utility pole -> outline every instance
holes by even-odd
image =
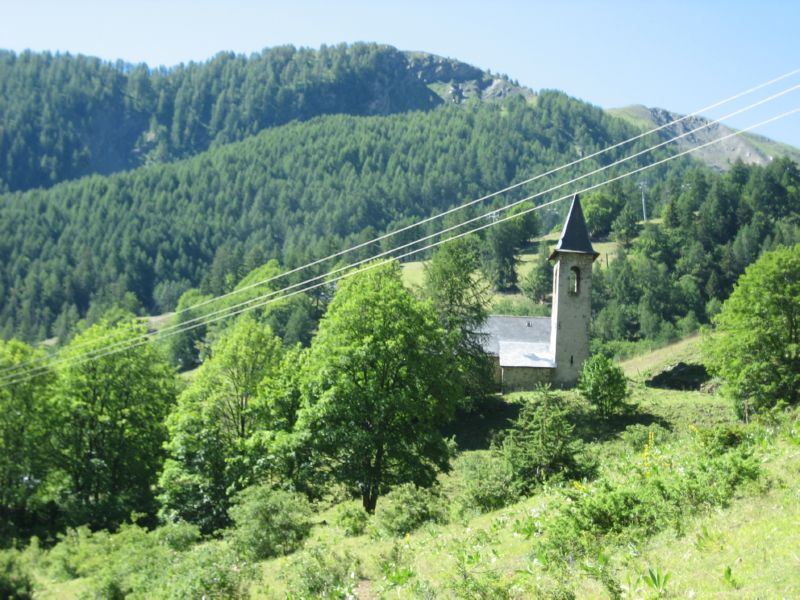
[[[642,194],[642,200],[643,222],[647,222],[646,202],[645,195],[645,190],[647,186],[647,180],[643,180],[639,182],[639,186],[641,190]]]

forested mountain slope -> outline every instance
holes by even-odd
[[[288,46],[272,48],[247,57],[223,51],[207,62],[183,64],[172,68],[151,69],[146,65],[112,64],[92,57],[41,53],[0,51],[0,192],[50,186],[55,183],[93,173],[107,174],[153,162],[163,162],[194,155],[212,147],[243,139],[269,127],[325,114],[382,115],[413,110],[429,110],[447,101],[461,101],[473,97],[500,97],[520,92],[519,87],[461,62],[421,53],[405,53],[388,46],[362,43],[310,50]]]
[[[169,311],[183,290],[200,284],[205,292],[220,293],[251,269],[274,257],[287,268],[342,248],[345,243],[371,238],[375,233],[413,221],[630,137],[633,128],[596,108],[555,92],[542,92],[533,105],[522,99],[376,117],[331,116],[270,129],[251,139],[213,149],[197,157],[168,165],[154,165],[107,177],[95,176],[0,198],[0,334],[38,340],[53,334],[53,323],[61,316],[62,331],[93,305],[99,308],[124,300],[129,291],[146,311]],[[596,158],[580,166],[583,173],[599,164]],[[575,170],[561,172],[562,179],[575,175]],[[613,153],[600,157],[606,164],[613,159]],[[637,148],[647,147],[647,141],[639,140]]]

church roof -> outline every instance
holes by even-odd
[[[551,321],[550,317],[530,317],[490,315],[484,323],[480,332],[483,336],[483,348],[486,353],[495,356],[500,356],[501,343],[513,342],[533,344],[537,345],[540,352],[549,348]]]
[[[550,258],[554,258],[558,252],[563,252],[591,254],[596,258],[599,254],[593,248],[589,236],[578,193],[573,198],[569,212],[558,242]]]

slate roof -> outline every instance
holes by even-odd
[[[549,343],[533,343],[527,342],[505,341],[501,340],[499,343],[499,363],[501,367],[520,367],[543,368],[555,368],[555,363],[554,358],[550,352]]]
[[[486,353],[495,356],[500,356],[501,342],[512,342],[534,344],[541,353],[542,348],[549,349],[551,321],[550,317],[526,317],[493,315],[488,317],[481,329],[481,333],[484,334],[483,343],[483,348]],[[529,350],[534,351],[533,346]]]
[[[558,242],[550,258],[553,259],[558,252],[567,252],[592,254],[595,258],[600,255],[593,248],[589,236],[584,216],[582,210],[578,193],[573,198],[569,212]]]

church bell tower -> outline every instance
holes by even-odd
[[[555,363],[552,381],[555,386],[569,387],[576,384],[583,362],[589,358],[589,328],[591,313],[592,265],[599,254],[592,247],[578,195],[575,195],[559,240],[549,259],[554,262],[550,349]]]

